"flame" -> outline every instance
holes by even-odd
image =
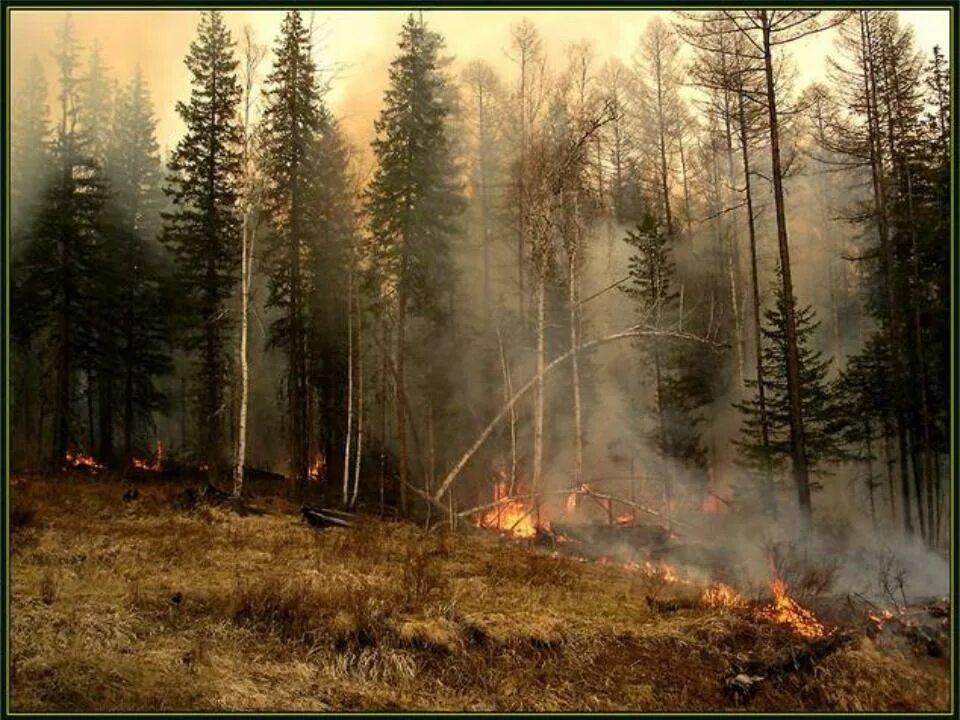
[[[163,455],[163,448],[162,443],[158,438],[156,452],[154,453],[152,461],[148,461],[137,458],[132,458],[132,463],[133,467],[144,470],[159,472],[163,469],[162,461]]]
[[[100,470],[104,469],[104,465],[100,464],[91,456],[76,450],[76,452],[68,450],[66,453],[66,462],[75,467],[81,467],[89,469],[95,474]]]
[[[308,471],[308,476],[310,480],[314,480],[316,481],[322,479],[325,469],[325,457],[321,450],[316,450],[312,459]]]
[[[575,512],[577,508],[577,491],[573,491],[566,497],[565,504],[565,511],[567,514],[571,514]]]
[[[783,625],[787,626],[799,635],[809,638],[822,637],[826,632],[824,627],[816,618],[812,612],[800,605],[788,595],[786,583],[774,574],[772,585],[774,603],[757,611],[758,617]]]
[[[730,608],[742,608],[747,606],[747,600],[731,587],[723,583],[717,582],[707,588],[701,596],[701,600],[705,605],[713,607]]]
[[[478,527],[491,528],[507,532],[518,538],[530,538],[536,536],[538,528],[549,530],[549,522],[538,516],[537,508],[520,499],[510,497],[509,487],[506,482],[497,482],[494,487],[494,502],[499,503],[485,512],[480,513],[474,522]],[[526,494],[525,489],[518,485],[519,494]]]
[[[718,513],[723,512],[725,508],[720,500],[716,495],[708,494],[704,499],[701,505],[701,511],[709,513]]]
[[[615,520],[616,524],[625,525],[633,523],[635,520],[635,513],[632,511],[628,511],[618,516]]]

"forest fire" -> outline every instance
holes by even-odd
[[[310,480],[318,481],[318,480],[322,479],[325,469],[325,457],[321,450],[317,450],[314,454],[308,470],[308,476]]]
[[[511,496],[508,484],[504,482],[497,482],[494,487],[494,501],[497,505],[478,515],[474,522],[477,527],[496,529],[507,532],[518,538],[531,538],[536,536],[538,528],[546,530],[550,528],[549,521],[544,520],[541,516],[541,509],[518,498]],[[524,496],[526,492],[522,486],[518,486],[519,493]]]
[[[70,466],[78,468],[84,468],[95,474],[104,469],[104,465],[100,464],[91,456],[80,451],[72,451],[68,450],[66,453],[66,461]]]
[[[757,617],[787,626],[797,634],[807,638],[819,638],[826,634],[825,628],[816,618],[812,612],[800,605],[788,595],[786,583],[775,574],[772,583],[772,589],[774,596],[774,603],[757,611]]]
[[[721,582],[716,582],[706,589],[701,597],[703,604],[710,607],[727,608],[743,608],[748,605],[748,601],[733,588]]]
[[[156,472],[161,472],[163,468],[163,447],[162,443],[158,438],[156,450],[152,457],[149,461],[139,458],[133,458],[131,462],[133,467],[138,469]]]

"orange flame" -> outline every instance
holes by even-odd
[[[787,594],[787,584],[775,575],[772,582],[772,589],[774,596],[774,603],[757,611],[758,617],[786,626],[799,635],[809,638],[822,637],[826,632],[824,626],[819,622],[811,611],[801,606]]]
[[[627,511],[616,518],[615,522],[620,525],[625,525],[633,523],[635,520],[635,513],[632,511]]]
[[[701,597],[701,601],[707,606],[725,608],[741,608],[747,606],[747,600],[731,587],[723,583],[717,582],[712,585],[705,590]]]
[[[159,472],[163,469],[162,461],[163,455],[163,448],[162,443],[158,438],[157,443],[157,448],[152,460],[150,461],[143,460],[139,458],[133,458],[132,463],[133,467],[144,470]]]
[[[312,459],[308,471],[308,477],[312,480],[318,480],[322,479],[325,469],[325,457],[321,450],[316,450]]]
[[[519,538],[530,538],[536,536],[538,528],[549,529],[549,522],[538,516],[537,508],[521,499],[511,498],[508,483],[500,482],[494,486],[494,502],[499,504],[479,514],[475,520],[476,527],[491,528],[507,532]],[[525,489],[518,485],[519,494],[526,494]]]
[[[104,465],[100,464],[91,456],[78,451],[74,452],[69,450],[66,453],[66,460],[71,466],[87,468],[95,474],[100,470],[104,469]]]

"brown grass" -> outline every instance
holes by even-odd
[[[272,500],[270,515],[244,518],[218,507],[173,508],[181,487],[140,485],[140,499],[124,503],[122,483],[79,479],[20,482],[14,489],[14,506],[35,509],[33,518],[13,531],[12,563],[12,701],[16,711],[283,710],[703,711],[732,709],[718,679],[739,656],[778,648],[794,640],[781,629],[723,610],[696,609],[656,615],[648,609],[644,596],[675,597],[690,590],[647,580],[638,573],[534,553],[487,538],[427,532],[408,524],[367,520],[350,529],[312,530],[282,501]],[[817,671],[763,683],[750,708],[758,712],[947,709],[949,663],[881,649],[864,639],[828,657]]]

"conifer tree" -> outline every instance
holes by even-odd
[[[773,288],[777,304],[765,311],[763,362],[766,381],[766,418],[768,426],[768,441],[765,445],[761,440],[760,409],[757,397],[734,405],[742,414],[741,438],[737,441],[743,465],[765,475],[774,469],[782,469],[791,457],[790,432],[790,398],[787,375],[787,342],[784,298],[779,279]],[[843,426],[841,409],[828,378],[831,361],[812,346],[819,324],[811,306],[796,306],[797,338],[802,416],[806,435],[806,464],[815,473],[829,462],[847,458],[840,432]],[[756,382],[749,382],[749,386],[756,386]]]
[[[51,470],[59,469],[70,446],[79,442],[80,436],[75,404],[77,397],[76,379],[79,369],[91,367],[96,350],[94,343],[94,317],[96,312],[93,279],[97,277],[103,233],[104,185],[100,169],[88,153],[88,141],[79,125],[80,105],[80,86],[78,48],[69,14],[59,34],[57,51],[58,85],[58,111],[52,151],[53,173],[29,232],[14,296],[16,318],[21,338],[41,334],[49,343],[53,382],[52,438],[46,464]]]
[[[266,200],[271,215],[274,231],[268,242],[267,266],[270,277],[269,304],[279,310],[280,316],[273,326],[271,341],[282,349],[287,359],[286,393],[289,404],[289,432],[291,467],[301,492],[307,479],[309,465],[308,412],[308,276],[307,259],[316,241],[316,184],[323,169],[315,167],[310,161],[315,152],[321,128],[322,107],[310,35],[299,11],[289,11],[285,16],[277,43],[274,69],[266,80],[264,92],[266,105],[262,122],[263,171],[267,179]]]
[[[394,370],[401,509],[406,512],[406,486],[408,481],[407,396],[404,361],[407,351],[407,313],[441,324],[448,319],[449,305],[442,301],[449,296],[453,281],[449,244],[462,208],[446,122],[450,110],[446,78],[441,66],[442,38],[410,15],[401,29],[398,54],[389,69],[390,85],[384,96],[384,107],[375,125],[377,136],[373,144],[377,166],[366,197],[371,232],[377,243],[377,261],[386,285],[391,286],[396,310],[396,338]]]
[[[163,238],[176,256],[179,291],[187,312],[185,346],[196,358],[196,408],[202,458],[208,465],[215,478],[224,467],[223,422],[226,408],[225,389],[230,377],[227,335],[231,320],[226,304],[235,286],[240,253],[236,240],[240,232],[241,221],[237,208],[242,136],[237,113],[241,90],[236,74],[238,63],[234,56],[234,43],[220,11],[204,11],[185,62],[192,75],[190,100],[177,103],[177,111],[187,128],[171,158],[167,189],[173,208],[164,214]]]
[[[131,462],[142,425],[150,413],[163,407],[165,399],[156,387],[155,378],[172,370],[169,348],[171,338],[170,311],[172,306],[170,270],[162,247],[158,243],[163,199],[155,120],[147,87],[138,68],[126,86],[117,92],[107,169],[111,180],[110,217],[115,247],[114,260],[120,268],[111,291],[118,317],[117,354],[115,368],[116,397],[121,403],[122,448],[124,462]],[[113,418],[101,395],[101,413]],[[103,447],[111,446],[107,438],[101,438]]]

